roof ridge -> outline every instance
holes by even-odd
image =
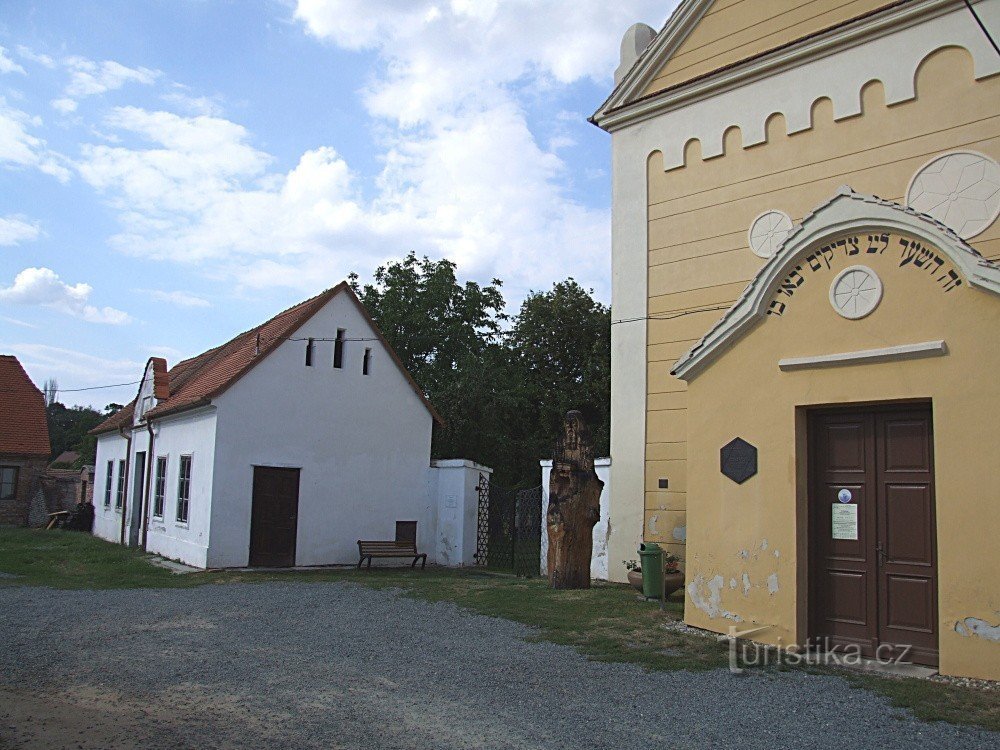
[[[260,324],[237,334],[224,343],[179,363],[170,370],[170,397],[160,401],[145,413],[151,419],[207,405],[241,378],[258,363],[265,359],[297,330],[321,310],[336,296],[344,291],[389,353],[391,358],[437,422],[444,423],[441,418],[386,339],[346,280],[276,314]],[[107,432],[126,425],[135,411],[135,399],[129,405],[110,417],[91,431],[95,433]]]

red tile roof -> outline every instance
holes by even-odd
[[[157,405],[146,413],[146,417],[155,418],[208,404],[211,399],[220,395],[291,335],[339,293],[346,293],[364,316],[435,420],[441,424],[441,418],[409,374],[347,282],[342,283],[286,310],[261,325],[240,334],[228,342],[175,365],[168,373],[169,398],[158,400]],[[91,431],[95,434],[118,430],[132,424],[135,400]]]
[[[16,357],[9,355],[0,355],[0,453],[7,454],[50,456],[51,449],[44,398],[42,393],[32,382]]]

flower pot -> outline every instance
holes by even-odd
[[[628,581],[635,589],[641,593],[643,588],[642,572],[631,570],[633,571],[628,571],[627,576]]]
[[[664,595],[669,596],[676,591],[684,586],[684,573],[680,571],[674,572],[665,572],[663,577],[664,579]]]

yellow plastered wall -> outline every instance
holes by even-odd
[[[910,264],[902,267],[898,245],[882,255],[835,255],[831,268],[808,272],[780,317],[768,316],[690,382],[688,392],[692,423],[689,431],[688,534],[686,621],[707,629],[728,633],[728,627],[770,626],[752,637],[784,646],[804,643],[807,633],[808,577],[803,409],[811,405],[855,404],[914,399],[931,400],[934,432],[940,667],[942,673],[1000,679],[1000,643],[983,635],[957,633],[967,617],[996,626],[1000,605],[996,574],[1000,567],[1000,472],[996,471],[996,446],[1000,444],[1000,377],[1000,350],[995,343],[1000,324],[1000,295],[964,284],[946,292],[936,276]],[[779,371],[778,360],[897,346],[941,339],[947,343],[947,356],[910,361],[794,371]],[[860,261],[874,270],[885,285],[882,301],[870,316],[852,321],[837,315],[829,301],[828,290],[837,272]],[[719,473],[719,448],[737,435],[758,447],[759,473],[740,486]]]
[[[880,81],[869,83],[861,94],[864,114],[834,122],[830,100],[821,98],[813,104],[813,128],[788,137],[781,114],[769,118],[767,143],[743,150],[738,128],[727,130],[725,155],[702,162],[697,140],[687,150],[686,167],[664,172],[658,152],[648,158],[648,251],[647,434],[644,518],[644,539],[669,544],[672,551],[684,557],[683,539],[688,526],[685,516],[692,469],[689,465],[687,385],[669,374],[677,358],[690,348],[740,295],[764,261],[748,249],[747,233],[754,218],[768,209],[782,209],[796,222],[844,185],[903,204],[911,175],[934,156],[953,149],[972,149],[1000,159],[1000,76],[975,81],[970,55],[963,49],[945,48],[927,57],[917,74],[917,99],[886,108]],[[1000,225],[998,221],[970,243],[987,258],[1000,259]],[[659,478],[668,478],[668,490],[658,489]]]
[[[651,94],[768,51],[891,4],[885,0],[717,0],[708,10],[699,23],[648,85],[643,94]]]

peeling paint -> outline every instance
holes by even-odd
[[[745,549],[739,551],[738,556],[744,560],[748,559],[749,555],[749,550]]]
[[[748,594],[752,586],[750,579],[747,573],[745,571],[742,575],[743,591],[744,595]]]
[[[706,583],[704,577],[700,574],[696,574],[694,579],[687,587],[687,592],[694,606],[712,618],[720,616],[739,623],[743,619],[738,615],[727,611],[721,607],[721,591],[724,585],[724,578],[720,575],[716,575]],[[701,590],[703,586],[708,588],[708,598],[704,596]]]
[[[730,589],[731,589],[735,590],[737,586],[737,582],[735,578],[731,578],[729,583]]]
[[[650,535],[656,535],[657,533],[656,525],[659,519],[659,515],[652,515],[649,519],[647,524]]]
[[[1000,642],[1000,624],[996,625],[991,625],[986,621],[978,618],[968,617],[963,620],[956,622],[954,630],[959,634],[967,637],[974,636],[986,639],[991,641]]]
[[[764,538],[761,543],[761,547],[760,545],[761,550],[767,550],[768,548],[768,539]]]
[[[686,542],[686,526],[677,526],[672,530],[672,535],[675,540],[679,542]]]
[[[775,549],[773,553],[774,557],[776,558],[780,558],[780,553],[778,549]]]
[[[777,573],[772,573],[767,579],[767,585],[769,593],[773,594],[777,592],[779,588],[778,579]]]

